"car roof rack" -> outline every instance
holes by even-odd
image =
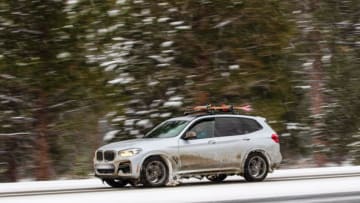
[[[248,112],[253,110],[249,104],[241,106],[225,105],[224,104],[220,106],[213,106],[209,104],[208,105],[198,106],[196,106],[187,110],[184,114],[185,115],[195,115],[199,116],[203,115],[221,113],[240,114],[241,110],[242,111]]]

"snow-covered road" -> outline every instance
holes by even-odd
[[[201,202],[222,201],[247,202],[251,200],[253,202],[273,202],[280,201],[285,202],[289,201],[293,203],[296,199],[300,202],[310,202],[305,199],[312,200],[318,198],[323,201],[334,202],[342,202],[346,200],[356,201],[360,202],[360,167],[333,167],[329,168],[292,169],[284,170],[278,170],[274,173],[269,175],[265,182],[255,183],[248,183],[239,177],[229,177],[224,183],[214,184],[207,181],[191,180],[184,181],[181,185],[175,187],[155,188],[138,188],[128,187],[120,189],[113,189],[103,185],[101,181],[97,179],[26,182],[12,183],[0,183],[0,203],[35,203],[52,202],[56,203],[73,202],[78,202],[95,203],[107,201],[114,202]]]

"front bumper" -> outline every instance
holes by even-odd
[[[95,176],[103,179],[108,178],[113,178],[132,179],[136,179],[140,177],[140,172],[141,168],[140,166],[141,160],[135,156],[136,157],[132,157],[125,159],[123,159],[119,157],[114,157],[116,158],[112,161],[101,160],[101,161],[94,159],[94,166]]]

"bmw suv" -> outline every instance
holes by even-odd
[[[201,114],[172,118],[161,123],[146,134],[143,138],[117,142],[103,146],[96,150],[94,160],[95,175],[113,187],[122,187],[128,184],[135,185],[152,186],[152,187],[176,184],[179,179],[192,177],[205,178],[214,182],[222,182],[227,176],[234,175],[242,176],[249,182],[264,180],[268,173],[278,167],[282,159],[278,136],[262,117],[226,114]]]

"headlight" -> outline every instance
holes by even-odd
[[[135,155],[139,153],[140,153],[141,149],[135,148],[134,149],[130,149],[119,151],[118,154],[120,157],[130,157]]]

